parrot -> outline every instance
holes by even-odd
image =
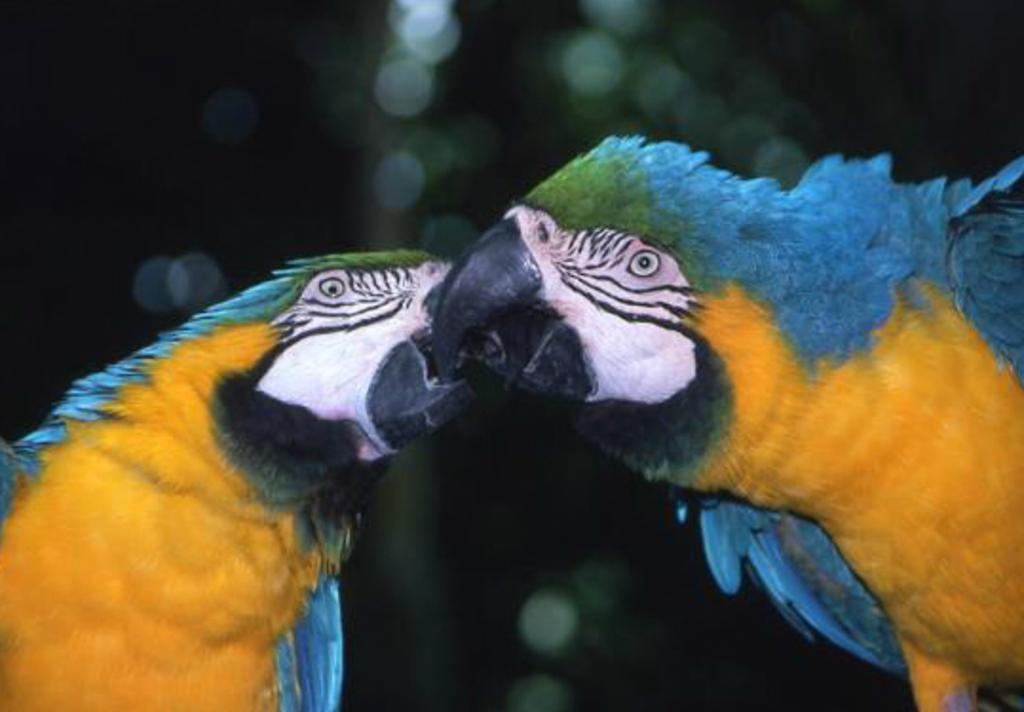
[[[340,709],[343,647],[338,570],[350,554],[375,488],[391,456],[414,438],[437,429],[467,406],[473,394],[464,381],[439,382],[430,357],[431,329],[428,305],[450,265],[416,251],[331,255],[294,261],[265,281],[195,315],[151,345],[99,372],[76,381],[40,428],[10,445],[0,442],[0,708],[12,710],[180,710],[326,712]]]
[[[513,386],[577,403],[573,424],[584,437],[631,469],[684,494],[678,516],[684,520],[689,504],[699,509],[702,543],[713,578],[725,593],[734,593],[748,571],[790,623],[886,670],[909,677],[916,705],[924,712],[976,709],[978,689],[1012,691],[1024,678],[1024,157],[975,186],[969,179],[895,182],[889,153],[857,160],[831,154],[811,165],[791,189],[770,178],[744,178],[712,165],[710,155],[680,142],[609,136],[541,182],[513,206],[454,263],[435,302],[433,351],[442,378],[453,378],[465,357],[479,359]]]

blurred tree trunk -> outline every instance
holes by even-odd
[[[373,575],[387,592],[389,602],[397,604],[403,625],[391,642],[405,648],[392,651],[396,659],[406,659],[411,677],[408,699],[425,712],[457,709],[456,688],[451,671],[457,669],[453,627],[440,622],[452,620],[445,595],[444,571],[439,558],[433,441],[426,437],[398,456],[377,496],[363,545]],[[364,69],[361,112],[356,129],[360,142],[361,166],[356,173],[365,178],[361,186],[363,213],[354,221],[366,250],[387,250],[416,247],[416,226],[414,210],[395,211],[382,207],[374,194],[373,177],[380,159],[396,147],[402,128],[398,120],[380,110],[373,95],[376,74],[394,39],[387,19],[391,2],[364,3],[360,35],[365,43],[361,65]],[[401,678],[396,670],[384,676],[394,686]],[[376,653],[386,658],[390,652],[383,646],[373,646]],[[348,656],[359,656],[359,649],[349,645]],[[394,692],[383,698],[394,700]]]

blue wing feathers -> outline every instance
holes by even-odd
[[[15,487],[16,469],[16,457],[14,452],[4,440],[0,439],[0,533],[2,533],[2,526],[10,507]]]
[[[278,641],[275,652],[279,712],[299,712],[301,708],[301,695],[297,675],[294,635],[291,632]]]
[[[762,587],[778,610],[798,631],[810,638],[817,634],[866,661],[893,672],[904,672],[904,665],[900,650],[889,623],[877,602],[855,575],[824,531],[811,522],[792,516],[730,501],[707,498],[701,501],[701,526],[706,556],[714,578],[724,592],[731,594],[739,590],[744,563],[754,581]]]
[[[323,576],[310,597],[306,613],[290,634],[279,641],[277,649],[277,666],[280,712],[336,712],[340,710],[343,673],[343,638],[341,614],[340,587],[337,579],[331,576]]]
[[[764,591],[768,592],[768,599],[784,619],[799,633],[810,642],[814,642],[816,638],[814,631],[795,610],[788,601],[787,597],[780,595],[781,584],[772,576],[762,577],[759,571],[765,568],[763,563],[748,563],[747,571],[752,580]],[[758,557],[757,552],[752,552],[751,562],[755,561]]]
[[[749,553],[751,565],[777,607],[784,612],[785,617],[810,639],[815,638],[808,624],[831,641],[847,650],[855,648],[855,642],[839,627],[825,608],[810,591],[781,551],[776,537],[766,531],[759,533]]]
[[[997,354],[1011,364],[1019,378],[1024,377],[1024,156],[1008,166],[994,177],[982,183],[962,201],[961,210],[950,223],[950,236],[947,257],[950,281],[957,306]]]
[[[956,216],[962,215],[992,194],[1007,191],[1024,176],[1024,155],[1016,159],[1006,166],[995,175],[983,181],[973,188],[956,207],[953,213]]]
[[[736,510],[724,504],[720,506],[718,500],[710,500],[703,504],[700,514],[701,530],[705,554],[711,572],[718,586],[724,592],[731,595],[737,593],[741,584],[741,572],[742,558],[737,552],[746,551],[749,537],[749,530],[740,522],[733,521],[737,515]]]
[[[295,636],[300,686],[303,693],[303,712],[332,712],[339,708],[343,670],[343,645],[340,595],[338,581],[332,577],[324,577],[313,594],[306,617],[295,630]]]

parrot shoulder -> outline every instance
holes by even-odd
[[[754,581],[760,585],[786,620],[811,641],[819,634],[859,658],[894,673],[903,674],[905,665],[890,623],[876,600],[852,570],[828,535],[813,522],[790,514],[760,508],[734,501],[708,497],[701,499],[700,520],[706,558],[716,583],[728,595],[739,590],[744,564]]]
[[[1024,372],[1024,157],[1020,157],[993,177],[983,182],[961,201],[950,223],[947,250],[947,267],[952,290],[958,308],[1001,359],[1010,362],[1019,380]]]

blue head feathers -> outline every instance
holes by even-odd
[[[944,256],[947,224],[952,210],[971,190],[966,180],[950,185],[942,178],[922,185],[903,185],[892,181],[890,156],[884,154],[868,160],[847,160],[829,155],[809,168],[796,187],[786,192],[773,179],[743,179],[708,164],[709,155],[674,142],[649,143],[635,138],[610,138],[545,181],[527,196],[527,202],[547,211],[566,228],[605,226],[625,230],[672,250],[690,282],[703,291],[715,291],[733,282],[772,308],[779,326],[807,364],[825,357],[840,360],[869,343],[871,331],[884,324],[903,281],[912,275],[945,288]]]

